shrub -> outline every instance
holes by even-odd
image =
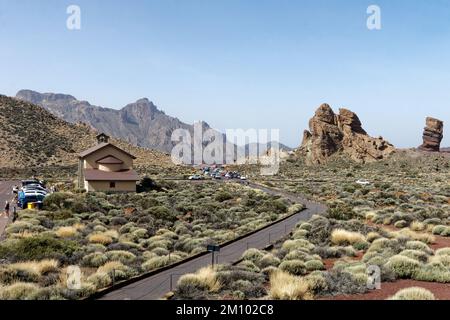
[[[107,258],[111,261],[119,261],[124,264],[129,264],[133,262],[136,258],[136,257],[137,256],[130,252],[121,250],[115,250],[106,252],[106,253]]]
[[[430,244],[435,242],[435,237],[431,235],[424,233],[420,233],[407,229],[403,229],[393,234],[397,237],[401,236],[409,238],[412,240],[419,241]]]
[[[83,257],[81,262],[83,266],[89,267],[93,267],[97,268],[103,265],[108,261],[108,257],[103,253],[98,252],[94,252]]]
[[[368,242],[372,242],[380,238],[381,238],[380,234],[379,234],[376,232],[369,232],[366,237],[366,239]]]
[[[307,270],[308,271],[312,271],[321,270],[325,269],[324,266],[323,262],[319,260],[310,260],[305,262],[305,266]]]
[[[444,248],[443,248],[436,250],[435,254],[439,256],[449,255],[450,257],[450,248],[448,247]]]
[[[251,261],[255,263],[256,263],[264,256],[264,252],[255,248],[250,248],[243,253],[242,258],[242,259]]]
[[[97,273],[105,273],[111,276],[114,274],[114,278],[115,280],[119,280],[126,279],[134,275],[134,272],[128,267],[119,261],[111,261],[102,266],[98,268]]]
[[[424,243],[420,241],[408,241],[405,246],[406,249],[416,250],[420,250],[430,255],[433,254],[433,251]]]
[[[297,249],[305,249],[309,251],[309,250],[313,250],[315,246],[311,243],[308,241],[304,239],[297,239],[295,240],[288,240],[283,243],[282,248],[283,250],[290,251]]]
[[[280,300],[309,300],[313,298],[312,294],[309,290],[309,284],[304,279],[290,275],[291,274],[281,271],[276,271],[271,274],[270,279],[270,288],[269,295],[271,299]]]
[[[405,256],[418,261],[421,262],[427,262],[428,258],[428,255],[424,252],[420,250],[419,250],[405,249],[407,250],[403,250],[399,255]]]
[[[425,224],[421,222],[417,221],[413,221],[410,225],[410,229],[414,231],[423,231],[425,228]]]
[[[390,300],[435,300],[433,293],[423,288],[417,287],[412,287],[410,288],[406,288],[399,291],[393,296],[388,299]]]
[[[105,245],[111,244],[113,241],[113,239],[108,235],[104,233],[100,233],[96,234],[92,234],[88,236],[88,241],[91,243],[97,243]]]
[[[28,283],[18,282],[8,286],[0,287],[0,300],[25,300],[29,299],[39,291],[39,286],[32,283]]]
[[[163,267],[181,260],[181,259],[178,255],[172,254],[169,256],[160,256],[152,258],[143,263],[141,266],[144,271],[151,271]]]
[[[395,275],[399,278],[411,278],[419,267],[420,267],[420,263],[418,261],[405,256],[399,255],[391,257],[388,261],[385,266],[389,269],[393,271]]]
[[[43,205],[46,208],[52,209],[53,211],[56,209],[62,209],[66,208],[66,209],[70,206],[71,202],[71,201],[68,200],[73,198],[73,195],[68,193],[55,192],[55,193],[50,194],[44,198]]]
[[[101,289],[109,286],[112,284],[112,280],[109,274],[102,272],[96,272],[87,278],[87,281],[91,283],[95,286],[96,289]]]
[[[260,268],[266,268],[271,266],[273,267],[277,267],[280,263],[280,259],[274,256],[273,254],[269,253],[267,254],[265,254],[257,263]]]
[[[223,191],[219,191],[215,196],[215,200],[219,202],[223,202],[232,199],[233,197],[229,192]]]
[[[414,274],[414,280],[424,281],[444,283],[450,283],[450,273],[449,269],[440,263],[430,263],[420,267]]]
[[[398,228],[401,229],[399,228],[404,228],[408,226],[408,222],[404,220],[398,220],[400,221],[396,221],[394,224],[394,227]]]
[[[279,265],[279,269],[294,275],[302,275],[306,274],[306,267],[304,262],[300,260],[287,260],[289,261],[284,261]]]
[[[331,236],[331,240],[333,244],[338,245],[345,245],[352,244],[360,242],[365,242],[365,238],[362,234],[355,232],[348,231],[343,229],[336,229],[332,231]]]
[[[72,257],[72,255],[80,248],[76,242],[62,239],[56,239],[48,235],[39,235],[12,241],[6,241],[0,244],[0,257],[14,261],[24,261],[50,259],[54,258],[59,260],[64,261]]]
[[[293,234],[292,238],[295,239],[304,239],[308,236],[309,232],[307,230],[301,229],[297,229],[299,230],[296,230]]]
[[[364,251],[368,249],[369,245],[369,243],[365,241],[361,242],[357,242],[353,244],[353,248],[359,251],[364,250]]]
[[[216,271],[210,267],[206,267],[201,269],[194,274],[187,274],[182,276],[179,280],[177,284],[177,291],[184,291],[186,287],[193,287],[199,289],[197,290],[212,292],[217,292],[221,289],[221,284],[217,277]]]
[[[327,289],[327,282],[324,275],[321,271],[315,271],[310,274],[306,276],[303,278],[308,284],[309,289],[315,294],[319,294],[323,291]]]
[[[432,232],[434,235],[441,235],[445,233],[446,233],[447,227],[448,226],[442,225],[435,225],[437,226],[433,227]]]
[[[338,269],[333,269],[325,273],[325,279],[327,284],[325,289],[322,293],[325,295],[331,295],[354,294],[361,294],[367,292],[367,283],[363,284],[350,273],[346,271]]]
[[[77,229],[75,227],[71,226],[67,227],[61,227],[54,233],[60,238],[70,238],[75,237],[78,233]]]

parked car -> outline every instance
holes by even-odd
[[[367,180],[363,179],[361,179],[355,182],[358,184],[363,185],[368,185],[372,184]]]
[[[202,176],[195,174],[197,175],[193,175],[188,178],[188,180],[202,180],[203,178]]]
[[[18,206],[23,209],[27,209],[28,203],[37,203],[41,205],[46,195],[42,193],[38,192],[32,192],[34,193],[21,191],[18,194]]]
[[[247,180],[247,177],[243,176],[242,177],[241,175],[240,180],[245,181]]]

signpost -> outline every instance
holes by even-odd
[[[207,245],[207,251],[212,253],[212,267],[214,267],[214,260],[215,252],[220,252],[220,246],[214,245]]]

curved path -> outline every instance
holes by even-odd
[[[324,213],[328,209],[324,205],[309,201],[300,196],[282,191],[269,188],[253,183],[247,183],[250,187],[261,190],[272,195],[280,195],[296,203],[300,203],[305,205],[306,209],[256,233],[221,248],[220,252],[216,257],[216,262],[221,263],[231,263],[237,261],[241,256],[243,252],[249,248],[255,248],[262,249],[289,234],[298,222],[308,220],[312,215]],[[177,282],[181,275],[195,272],[200,268],[211,264],[212,260],[212,256],[207,254],[154,275],[110,292],[99,298],[102,300],[155,300],[160,298],[175,288]]]
[[[15,205],[13,202],[13,194],[12,192],[13,186],[18,184],[18,182],[16,181],[5,181],[1,180],[0,183],[0,240],[4,239],[3,238],[3,233],[8,224],[11,223],[13,214],[12,213]],[[5,201],[9,201],[10,203],[10,215],[9,219],[4,215],[4,211]]]

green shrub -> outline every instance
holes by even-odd
[[[388,261],[385,266],[389,269],[393,271],[397,278],[411,278],[419,267],[420,267],[420,263],[416,260],[401,255],[392,256]]]
[[[280,263],[280,259],[270,253],[266,254],[260,259],[260,260],[256,262],[261,269],[266,268],[271,266],[273,267],[277,267]]]
[[[110,251],[106,252],[106,255],[109,261],[119,261],[124,264],[128,264],[132,263],[136,258],[136,257],[137,256],[130,252],[121,250],[112,250],[114,251]]]
[[[305,262],[305,266],[308,272],[309,271],[323,270],[325,269],[324,266],[323,262],[319,260],[310,260]]]
[[[99,252],[94,252],[83,257],[81,262],[83,266],[89,267],[93,267],[97,268],[105,264],[108,260],[108,258],[106,254]]]
[[[405,256],[418,261],[421,262],[427,262],[428,260],[428,255],[424,252],[420,250],[419,250],[405,249],[407,250],[403,250],[399,255]]]
[[[307,272],[305,263],[303,261],[299,260],[287,260],[289,261],[284,261],[279,265],[279,269],[294,275],[303,275]]]
[[[30,283],[17,282],[5,287],[0,287],[0,300],[28,300],[39,291],[39,287],[36,284]]]
[[[303,248],[307,250],[311,250],[314,249],[315,246],[311,243],[308,241],[304,239],[297,239],[295,240],[288,240],[283,243],[282,248],[283,249],[287,251],[291,251],[297,249],[301,249]]]
[[[368,249],[370,244],[369,243],[364,241],[365,242],[358,242],[353,244],[353,248],[359,251],[363,250],[364,251]]]
[[[412,287],[410,288],[406,288],[399,291],[393,296],[388,299],[390,300],[435,300],[433,293],[428,290],[418,287]]]
[[[250,248],[243,253],[242,258],[242,259],[251,261],[254,263],[256,263],[265,255],[263,251],[254,248]]]
[[[440,263],[431,263],[420,267],[414,274],[414,280],[424,281],[444,283],[450,283],[450,270],[446,267]]]
[[[101,289],[109,286],[112,284],[112,280],[110,276],[106,273],[102,272],[98,272],[93,274],[87,278],[87,281],[93,284],[97,289]]]
[[[395,227],[398,228],[404,228],[408,226],[408,222],[404,220],[398,220],[400,221],[396,221],[394,224]]]
[[[63,262],[71,258],[76,251],[79,250],[79,244],[73,241],[62,239],[57,239],[47,235],[28,237],[17,240],[7,241],[0,244],[0,257],[6,258],[13,261],[25,261],[49,259],[57,259]]]
[[[182,259],[178,255],[172,254],[171,254],[169,258],[169,256],[160,256],[152,258],[148,260],[141,265],[141,268],[145,271],[151,271],[169,265],[178,261]]]
[[[219,202],[223,202],[228,200],[233,199],[233,197],[229,192],[225,191],[221,191],[216,194],[214,199]]]

